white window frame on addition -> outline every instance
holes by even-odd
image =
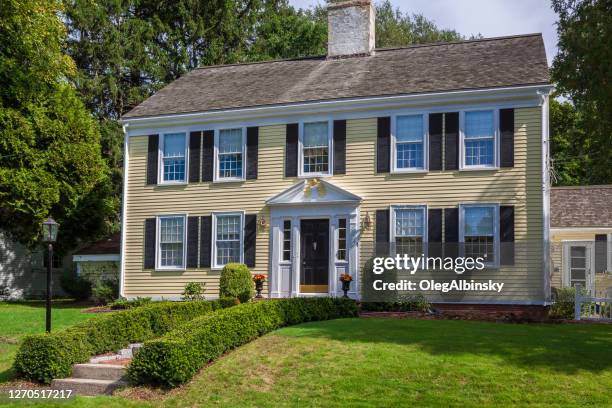
[[[500,148],[499,109],[495,108],[481,108],[477,109],[464,110],[460,112],[459,125],[459,133],[460,139],[459,143],[460,163],[460,170],[492,170],[499,169],[500,157]],[[469,112],[493,112],[493,163],[490,165],[466,165],[465,128],[466,121],[465,116]]]
[[[484,264],[489,267],[499,267],[500,263],[500,229],[499,225],[500,221],[499,215],[500,211],[499,207],[500,207],[499,203],[463,203],[459,205],[459,241],[461,244],[465,244],[465,208],[484,207],[493,208],[493,243],[494,257],[493,261],[487,260]]]
[[[390,205],[390,225],[389,227],[390,231],[389,235],[390,239],[390,243],[393,249],[392,253],[397,253],[396,242],[397,235],[396,234],[396,210],[401,210],[405,209],[414,210],[419,210],[423,212],[423,233],[422,238],[423,250],[423,254],[426,255],[427,253],[428,231],[428,209],[427,205],[423,204],[403,204],[399,205]]]
[[[213,176],[214,174],[213,182],[233,182],[246,180],[246,127],[235,126],[237,127],[226,127],[214,129],[214,167]],[[220,172],[219,147],[220,145],[220,133],[224,130],[236,130],[240,129],[242,134],[241,145],[242,162],[241,177],[221,177]]]
[[[315,119],[306,121],[300,121],[299,126],[298,149],[299,153],[298,164],[298,177],[327,177],[333,175],[333,120],[325,118],[319,120]],[[303,143],[304,137],[304,125],[312,123],[321,123],[326,121],[327,125],[328,171],[326,172],[304,172],[304,147]]]
[[[230,211],[228,212],[213,212],[212,215],[213,224],[212,227],[212,255],[211,269],[219,269],[223,268],[226,264],[221,264],[217,262],[217,234],[218,218],[225,216],[240,216],[240,226],[239,230],[240,234],[239,245],[239,263],[244,263],[244,229],[245,215],[244,211]]]
[[[163,215],[158,215],[156,218],[156,270],[163,271],[165,270],[170,271],[182,271],[186,269],[187,234],[187,214],[165,214]],[[161,225],[162,219],[170,219],[172,218],[183,218],[183,238],[182,242],[183,248],[182,261],[181,265],[173,266],[161,266]]]
[[[429,117],[428,113],[420,112],[413,112],[415,113],[396,114],[391,117],[391,173],[411,173],[428,172],[428,167],[429,145],[428,141],[429,131]],[[397,150],[398,118],[405,117],[409,117],[411,116],[420,116],[422,121],[422,127],[423,133],[422,138],[423,150],[422,148],[423,155],[422,160],[423,166],[419,167],[398,167]],[[414,143],[416,142],[399,142],[399,144],[407,144]]]
[[[189,159],[189,143],[188,132],[182,129],[169,132],[167,132],[160,134],[158,152],[158,184],[163,185],[180,185],[188,183]],[[183,180],[165,180],[164,165],[165,156],[164,151],[165,137],[168,135],[176,135],[178,134],[182,134],[184,138],[184,142],[185,148],[184,153],[185,167]]]

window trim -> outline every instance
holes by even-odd
[[[232,182],[241,182],[246,180],[246,159],[247,161],[246,152],[246,126],[222,126],[214,129],[213,163],[213,182],[217,183]],[[219,174],[220,169],[219,158],[219,147],[220,131],[225,130],[232,130],[234,129],[241,129],[242,137],[241,141],[242,151],[242,177],[220,177]]]
[[[279,247],[280,247],[279,263],[287,265],[291,264],[292,260],[292,250],[293,242],[292,244],[293,227],[293,223],[291,218],[282,218],[280,225],[281,225],[280,232],[280,243]],[[284,259],[284,245],[285,239],[284,234],[285,230],[284,226],[285,222],[289,222],[289,241],[290,245],[289,252],[289,259],[287,260]]]
[[[348,264],[349,260],[349,243],[350,221],[350,217],[347,215],[343,216],[338,216],[336,221],[335,232],[334,236],[335,240],[335,250],[334,261],[338,264]],[[344,251],[345,253],[345,258],[341,260],[338,256],[340,249],[340,223],[341,219],[345,221],[345,239],[344,237],[345,245]]]
[[[495,203],[488,202],[484,203],[459,203],[459,244],[465,244],[465,208],[474,207],[488,207],[493,208],[493,232],[494,260],[491,262],[483,262],[486,267],[498,268],[500,264],[500,203]],[[463,257],[464,250],[463,248],[461,254]]]
[[[155,251],[155,271],[182,271],[186,270],[187,239],[187,221],[188,215],[185,213],[175,213],[171,214],[161,214],[156,216],[156,228]],[[161,244],[160,240],[161,230],[161,219],[166,218],[177,218],[182,216],[183,220],[183,249],[182,266],[161,266],[161,250],[160,246]]]
[[[158,185],[184,185],[188,184],[189,176],[189,132],[183,128],[164,132],[159,134],[158,157]],[[181,133],[183,134],[185,138],[185,176],[184,180],[180,181],[164,181],[164,165],[163,161],[164,149],[164,140],[166,135],[171,135],[178,134]]]
[[[390,242],[389,240],[390,245],[395,245],[396,241],[396,237],[395,226],[396,219],[395,210],[400,209],[417,209],[422,210],[424,214],[423,237],[423,254],[427,257],[428,230],[428,204],[395,204],[390,206],[389,227],[390,231],[389,236]],[[392,253],[396,253],[395,249]]]
[[[240,215],[240,239],[239,252],[240,256],[239,263],[244,263],[244,233],[245,211],[223,211],[219,212],[211,212],[212,219],[212,223],[211,252],[211,270],[218,270],[223,268],[226,264],[217,264],[217,219],[219,216],[223,216]]]
[[[399,113],[391,115],[391,136],[390,134],[391,144],[390,153],[391,173],[425,173],[429,171],[429,116],[433,112],[408,112],[404,113]],[[421,116],[423,121],[423,168],[399,168],[397,165],[397,118],[402,116]]]
[[[481,170],[496,170],[500,169],[500,129],[499,108],[477,108],[461,110],[459,113],[459,171]],[[482,111],[493,111],[493,127],[494,131],[493,140],[493,165],[465,165],[465,112],[478,112]]]
[[[312,118],[313,119],[299,121],[298,140],[298,178],[329,177],[333,176],[333,120],[328,118],[320,118],[322,119]],[[306,173],[303,171],[304,163],[303,147],[304,129],[304,124],[313,123],[317,123],[320,122],[327,122],[328,126],[328,172],[312,172]]]

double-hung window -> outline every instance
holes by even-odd
[[[484,110],[482,111],[468,111],[464,112],[463,140],[463,168],[483,168],[496,166],[496,115],[494,110]]]
[[[187,152],[186,133],[169,133],[163,135],[161,146],[161,163],[162,161],[160,180],[162,184],[166,183],[170,184],[175,183],[182,183],[186,182],[186,162]]]
[[[162,216],[158,217],[158,246],[157,269],[183,269],[185,266],[185,216]]]
[[[244,180],[244,161],[245,140],[243,128],[235,128],[233,129],[219,129],[217,137],[217,163],[216,180]]]
[[[391,233],[392,243],[395,247],[393,252],[397,254],[406,254],[413,257],[420,257],[424,250],[424,244],[427,240],[426,210],[426,206],[392,206],[392,228]]]
[[[237,262],[242,262],[243,254],[243,213],[219,213],[214,215],[214,247],[213,251],[214,259],[213,263],[215,267],[219,268],[228,263]]]
[[[423,115],[410,115],[406,116],[397,116],[395,120],[394,145],[393,151],[394,156],[393,160],[394,170],[399,172],[404,171],[424,170],[426,161],[425,154],[426,151],[425,130]]]
[[[302,138],[301,142],[302,146],[301,153],[302,164],[301,169],[301,175],[329,175],[331,167],[331,143],[329,122],[325,121],[318,122],[304,123],[302,127]]]
[[[484,205],[477,204],[473,205],[461,205],[461,214],[460,237],[464,247],[464,256],[474,258],[483,257],[485,264],[495,264],[497,259],[496,253],[499,239],[497,226],[499,223],[499,210],[497,205]]]

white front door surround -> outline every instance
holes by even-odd
[[[271,271],[269,279],[270,285],[270,297],[275,298],[303,296],[341,296],[342,292],[339,278],[342,273],[352,274],[353,280],[348,295],[352,298],[358,298],[359,290],[359,235],[360,231],[359,214],[360,198],[330,183],[317,180],[313,182],[304,180],[267,201],[270,208],[270,249]],[[301,264],[300,225],[302,219],[329,219],[329,272],[328,293],[301,293],[300,288],[300,268]],[[338,227],[341,219],[346,219],[346,260],[338,260]],[[284,228],[286,220],[290,222],[290,259],[283,261],[283,248]]]

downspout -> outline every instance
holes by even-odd
[[[128,130],[129,124],[123,124],[124,141],[123,160],[123,175],[122,198],[121,223],[121,241],[120,264],[120,284],[119,291],[120,297],[125,297],[125,264],[126,244],[127,208],[128,164],[129,158],[128,141],[129,143]]]

